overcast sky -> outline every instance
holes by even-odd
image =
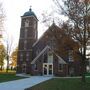
[[[42,26],[43,27],[41,23],[41,14],[45,11],[51,11],[52,4],[53,4],[52,0],[1,0],[3,3],[3,7],[5,11],[6,17],[5,25],[4,25],[6,30],[8,31],[10,35],[12,35],[15,39],[15,41],[17,41],[19,37],[19,33],[21,24],[21,17],[25,12],[29,10],[30,6],[32,6],[32,9],[35,13],[39,20],[39,27],[38,25],[39,36],[41,36],[43,32]]]
[[[49,13],[54,12],[54,7],[52,10],[52,8],[54,5],[53,0],[1,0],[0,1],[2,1],[4,10],[6,15],[5,25],[4,23],[5,30],[7,30],[10,36],[12,36],[15,43],[18,43],[19,35],[21,24],[21,16],[30,9],[30,6],[32,6],[32,9],[36,15],[39,21],[38,28],[39,37],[41,36],[45,29],[45,25],[41,23],[43,22],[41,22],[42,20],[42,13],[47,11]],[[62,20],[62,17],[61,18]]]

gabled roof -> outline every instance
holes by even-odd
[[[60,29],[55,23],[52,23],[52,24],[44,33],[33,45],[33,48],[45,35],[51,30],[53,30],[57,28]]]
[[[48,49],[52,50],[51,49],[48,45],[37,55],[39,56],[35,56],[37,57],[30,63],[33,64],[34,64],[43,53]],[[58,56],[59,62],[59,63],[63,64],[67,64],[63,59],[54,52],[52,51],[56,56],[57,58]]]
[[[46,46],[38,55],[31,63],[31,64],[35,63],[36,60],[46,51],[49,47],[50,46]]]

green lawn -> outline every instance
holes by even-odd
[[[90,72],[85,74],[86,76],[90,76]]]
[[[11,74],[16,74],[16,71],[14,70],[8,70],[8,73]],[[5,74],[6,72],[6,70],[2,70],[2,72],[0,69],[0,74]]]
[[[82,83],[80,78],[76,79],[76,78],[71,79],[73,78],[66,79],[68,78],[54,78],[56,79],[52,79],[45,82],[32,87],[33,88],[27,89],[25,90],[90,90],[90,78],[88,78],[86,79],[86,83]]]
[[[13,81],[11,80],[16,80],[21,79],[26,77],[20,77],[15,75],[17,74],[5,73],[1,74],[0,72],[0,84],[2,82]]]

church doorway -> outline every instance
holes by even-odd
[[[26,64],[23,64],[22,67],[22,73],[26,73]]]
[[[52,76],[53,74],[53,64],[51,63],[43,63],[43,75],[48,76]]]

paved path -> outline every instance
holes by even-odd
[[[32,76],[32,77],[24,79],[12,81],[1,83],[0,84],[0,90],[24,90],[26,88],[31,87],[37,84],[50,79],[53,77],[51,77],[37,76]]]

